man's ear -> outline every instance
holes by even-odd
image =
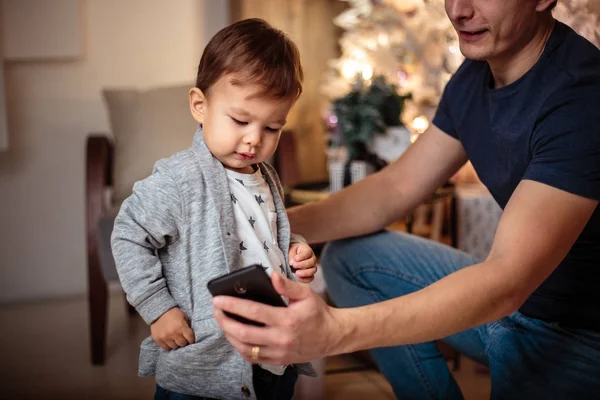
[[[198,124],[202,125],[204,120],[206,107],[206,98],[203,92],[195,87],[189,90],[189,100],[190,110],[193,117],[198,123]]]

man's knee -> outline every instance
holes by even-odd
[[[338,240],[328,242],[322,251],[320,261],[324,268],[335,268],[342,267],[345,269],[366,262],[373,262],[374,259],[386,254],[394,247],[401,246],[401,242],[410,242],[409,235],[400,235],[385,231],[381,231],[369,235]]]
[[[360,238],[350,238],[348,239],[342,239],[328,242],[323,249],[320,258],[320,262],[323,267],[330,269],[340,267],[346,264],[346,259],[354,246],[360,245]]]

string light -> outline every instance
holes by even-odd
[[[429,122],[426,117],[421,115],[413,119],[412,124],[412,126],[413,130],[419,134],[421,134],[426,131],[429,126]]]
[[[351,80],[355,77],[359,70],[357,61],[352,60],[345,60],[343,63],[342,70],[342,74],[346,80],[350,81]]]
[[[389,36],[385,33],[381,32],[383,33],[379,33],[378,37],[378,41],[379,45],[383,47],[387,47],[389,44]]]
[[[371,66],[370,65],[366,65],[363,69],[362,74],[363,79],[368,81],[369,80],[372,78],[373,74],[373,70]]]

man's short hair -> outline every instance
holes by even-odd
[[[303,74],[298,48],[287,35],[272,26],[262,19],[252,18],[237,22],[222,29],[208,42],[200,61],[195,85],[207,95],[212,85],[224,75],[232,73],[236,75],[237,83],[246,84],[256,84],[264,88],[264,96],[276,98],[286,98],[290,96],[299,96],[302,90]]]
[[[547,9],[549,11],[553,10],[556,6],[558,2],[558,0],[555,1],[550,5],[549,6]]]

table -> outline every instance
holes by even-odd
[[[447,184],[437,190],[432,197],[421,204],[433,207],[432,216],[431,230],[426,234],[419,232],[421,236],[426,236],[433,240],[440,241],[442,237],[442,234],[446,201],[450,200],[450,226],[448,230],[450,238],[450,245],[457,248],[457,231],[456,208],[455,188],[453,184]],[[295,205],[299,205],[326,199],[330,194],[328,181],[321,181],[302,184],[293,187],[288,192],[286,201],[290,206]],[[403,224],[405,225],[405,230],[409,233],[414,233],[415,221],[424,216],[418,212],[413,212],[404,218]],[[400,223],[394,223],[389,228],[393,230],[402,230]]]

